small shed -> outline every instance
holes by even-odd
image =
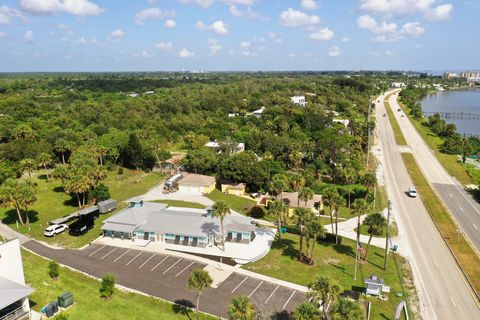
[[[381,295],[382,289],[384,285],[384,280],[379,278],[375,275],[370,276],[372,277],[366,279],[365,281],[366,289],[366,294],[369,295],[373,295],[377,296]]]
[[[245,184],[243,183],[240,183],[236,184],[221,184],[221,190],[223,193],[230,194],[234,195],[241,196],[245,195]]]

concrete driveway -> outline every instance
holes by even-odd
[[[200,193],[178,192],[163,194],[164,182],[147,191],[144,195],[136,196],[128,200],[135,201],[142,200],[146,201],[161,200],[177,200],[191,202],[199,203],[206,206],[213,206],[214,202]]]

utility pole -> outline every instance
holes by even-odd
[[[386,272],[387,268],[387,257],[388,253],[389,237],[389,224],[391,209],[391,202],[389,199],[388,204],[388,212],[387,217],[386,236],[386,241],[384,259],[384,269]]]
[[[358,279],[357,278],[357,268],[359,256],[359,252],[360,234],[360,212],[357,212],[357,229],[356,246],[355,251],[356,255],[355,256],[356,258],[355,263],[354,280]]]

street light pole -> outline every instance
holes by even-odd
[[[388,253],[389,235],[389,224],[391,209],[391,202],[389,199],[388,204],[387,222],[386,231],[386,242],[385,246],[384,263],[384,269],[386,272],[387,268],[387,257]]]

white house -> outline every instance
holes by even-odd
[[[221,149],[223,146],[224,150],[230,150],[230,154],[235,154],[240,153],[245,151],[245,144],[243,143],[236,143],[227,141],[223,142],[219,142],[215,141],[209,141],[204,144],[204,146],[209,148],[216,149]]]
[[[30,307],[28,297],[34,290],[26,285],[23,271],[23,267],[20,249],[20,244],[18,238],[4,243],[0,242],[0,319],[4,319],[13,320],[29,318]]]
[[[258,118],[260,118],[262,115],[265,109],[265,107],[261,107],[261,108],[250,113],[247,113],[246,116],[254,116]]]
[[[291,97],[291,101],[292,103],[297,104],[303,107],[306,106],[307,102],[306,101],[305,96],[301,95],[303,96],[295,96]]]
[[[391,87],[394,88],[404,88],[406,86],[405,83],[401,82],[395,82],[391,84]]]
[[[130,97],[135,98],[139,96],[139,94],[137,93],[131,93],[127,95]]]

